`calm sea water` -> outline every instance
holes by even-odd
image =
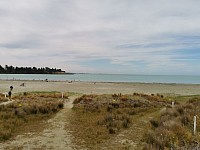
[[[132,82],[151,83],[174,83],[193,84],[200,84],[200,76],[179,75],[136,75],[108,74],[82,74],[66,75],[62,75],[42,74],[0,74],[0,80],[44,80],[46,79],[56,81],[83,81],[102,82]]]

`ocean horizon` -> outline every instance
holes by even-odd
[[[200,75],[142,75],[122,74],[103,74],[85,73],[77,73],[73,74],[25,74],[0,74],[0,80],[40,80],[57,81],[77,81],[96,82],[124,82],[151,83],[167,83],[186,84],[200,84]]]

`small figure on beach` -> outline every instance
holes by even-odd
[[[8,95],[9,99],[11,99],[12,92],[13,88],[13,86],[10,86],[10,92],[9,90]]]
[[[11,99],[12,92],[10,91],[9,90],[8,95],[9,99]]]
[[[23,83],[19,86],[25,86],[25,83]]]
[[[10,91],[12,91],[13,90],[13,86],[10,86]]]

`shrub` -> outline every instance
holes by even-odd
[[[154,119],[155,120],[150,120],[150,122],[153,127],[145,136],[144,138],[146,142],[147,143],[152,147],[158,149],[164,149],[165,147],[170,148],[175,148],[180,149],[178,148],[184,147],[184,149],[191,149],[190,146],[196,138],[197,137],[192,137],[193,122],[194,108],[199,109],[200,105],[199,101],[196,100],[198,99],[191,99],[185,104],[183,104],[174,109],[167,108],[165,112],[161,114],[160,118],[158,121]],[[197,115],[199,115],[199,111],[196,111]],[[197,121],[197,127],[200,122]]]
[[[36,120],[41,117],[42,118],[46,118],[50,116],[49,114],[56,112],[64,106],[63,102],[61,101],[56,100],[52,101],[52,99],[47,99],[49,98],[45,99],[39,100],[35,99],[31,100],[33,101],[28,101],[20,100],[16,101],[11,104],[5,105],[1,105],[0,108],[0,141],[9,139],[17,130],[23,126],[24,126],[29,122]],[[25,95],[19,95],[17,98],[23,99],[24,98],[23,96]],[[31,96],[33,95],[29,94],[25,97]]]
[[[183,125],[187,125],[191,124],[192,120],[192,118],[188,113],[186,116],[186,114],[182,116],[181,116],[180,120]]]
[[[122,114],[122,120],[125,120],[129,123],[131,123],[131,119],[128,115],[124,114],[123,116]]]
[[[128,120],[124,120],[122,123],[123,128],[128,128],[129,123]]]
[[[111,112],[113,108],[112,106],[108,105],[107,108],[107,112]]]
[[[157,128],[159,126],[159,122],[157,120],[153,119],[151,119],[150,122],[153,127],[153,128]]]
[[[109,128],[109,133],[111,134],[115,134],[116,132],[113,128]]]
[[[38,112],[42,114],[48,114],[50,110],[46,107],[42,105],[38,106]]]
[[[36,106],[32,106],[31,108],[30,106],[30,113],[33,114],[37,114],[38,110]]]
[[[16,109],[15,111],[15,115],[19,117],[20,118],[25,118],[27,114],[26,115],[26,111],[25,113],[24,111],[20,109],[21,110]]]
[[[10,129],[6,130],[0,131],[0,141],[4,141],[9,139],[10,138],[12,134]]]
[[[120,97],[120,101],[127,101],[129,99],[127,97],[123,96],[124,97]]]
[[[64,107],[64,103],[63,102],[59,102],[58,105],[59,110],[60,109]]]
[[[106,121],[104,122],[109,122],[113,121],[113,116],[111,115],[107,115],[108,116],[105,116],[104,120]]]
[[[137,114],[135,109],[131,109],[129,110],[128,111],[129,116],[130,115],[134,115]]]
[[[184,112],[184,108],[180,106],[176,109],[179,113],[179,114],[183,114]]]

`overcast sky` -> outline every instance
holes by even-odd
[[[3,67],[5,64],[16,66],[57,67],[69,72],[117,73],[136,74],[185,74],[200,75],[200,0],[96,0],[0,0],[0,63]]]

